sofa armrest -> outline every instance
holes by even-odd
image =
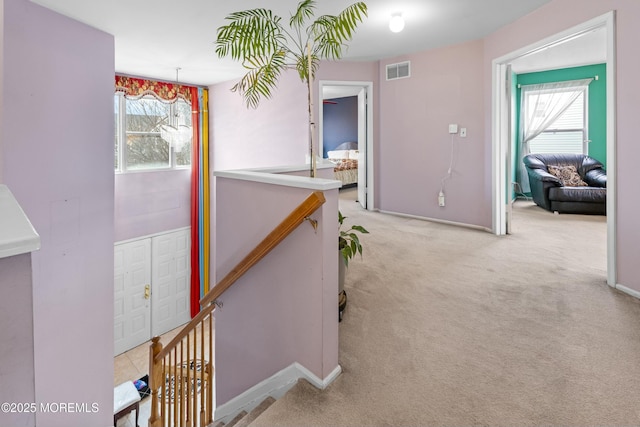
[[[530,181],[535,180],[544,182],[551,183],[555,186],[563,186],[562,181],[557,177],[542,169],[528,169],[528,173]]]
[[[536,204],[548,210],[551,210],[551,203],[548,196],[550,187],[562,187],[563,185],[560,179],[541,169],[533,169],[527,168],[532,197]]]
[[[597,168],[588,171],[584,176],[583,179],[589,186],[594,187],[602,187],[607,188],[607,178],[606,171],[601,168]]]

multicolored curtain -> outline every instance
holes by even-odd
[[[192,150],[191,209],[191,282],[190,286],[191,294],[190,300],[191,316],[195,316],[200,310],[199,301],[209,289],[210,208],[209,189],[208,107],[208,90],[192,86],[117,75],[115,75],[115,91],[123,92],[127,98],[137,99],[147,95],[152,95],[159,99],[169,102],[175,101],[179,97],[191,104],[193,129]]]
[[[124,76],[116,75],[115,80],[116,91],[124,92],[127,98],[137,99],[146,95],[152,95],[160,99],[167,101],[174,101],[179,97],[192,104],[191,86],[177,84]]]
[[[209,290],[209,133],[208,90],[192,88],[192,97],[197,98],[197,103],[192,103],[193,109],[192,123],[194,123],[193,130],[194,141],[191,164],[191,317],[195,316],[200,310],[200,300]]]
[[[209,228],[210,220],[209,187],[209,159],[208,136],[208,89],[192,88],[192,99],[196,99],[192,105],[194,137],[192,141],[198,141],[192,145],[192,181],[191,204],[191,239],[192,243],[191,252],[191,314],[193,318],[200,310],[199,300],[209,291]]]

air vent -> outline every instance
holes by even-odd
[[[393,64],[386,65],[386,70],[387,80],[392,80],[410,77],[410,62],[409,61],[405,62]]]

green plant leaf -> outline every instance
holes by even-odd
[[[353,228],[352,229],[356,230],[364,234],[369,234],[369,233],[363,226],[355,225],[351,227]]]
[[[292,15],[289,23],[291,27],[296,28],[301,28],[305,21],[313,16],[315,8],[315,0],[304,0],[299,3],[297,8],[295,14]]]

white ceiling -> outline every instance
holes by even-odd
[[[31,0],[36,3],[114,35],[115,41],[115,68],[117,72],[170,81],[176,79],[176,68],[180,67],[179,80],[186,83],[208,85],[237,78],[243,74],[240,66],[231,60],[219,60],[215,54],[216,29],[223,24],[225,16],[234,11],[260,7],[267,7],[286,19],[297,6],[299,0],[270,0],[267,6],[260,0],[226,1],[218,0],[95,0]],[[370,16],[359,27],[345,55],[346,60],[376,60],[481,38],[536,9],[551,0],[366,0]],[[356,0],[318,1],[317,14],[336,14]],[[389,32],[388,22],[392,14],[401,11],[406,21],[405,31],[397,34]]]

